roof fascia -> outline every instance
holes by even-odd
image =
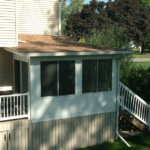
[[[21,53],[13,50],[9,48],[5,48],[3,49],[14,54],[16,54],[20,56],[24,56],[24,53]]]
[[[117,55],[124,54],[122,55],[127,54],[132,54],[133,52],[132,50],[128,51],[107,51],[91,52],[61,52],[53,53],[55,52],[47,53],[21,53],[13,50],[9,48],[4,48],[5,50],[18,55],[20,56],[29,57],[36,57],[51,56],[55,56],[53,57],[58,56],[80,56],[85,55],[83,56],[90,55]]]
[[[116,51],[118,52],[114,51],[110,51],[112,52],[65,52],[51,53],[24,53],[24,56],[29,57],[35,57],[50,56],[55,56],[53,57],[58,56],[80,56],[85,55],[83,56],[90,55],[117,55],[124,54],[122,55],[127,54],[131,54],[134,52],[132,51]]]

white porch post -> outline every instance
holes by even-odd
[[[30,92],[29,91],[27,92],[28,96],[27,100],[28,106],[28,119],[30,119],[31,118],[30,113]]]

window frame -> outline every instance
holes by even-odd
[[[65,59],[67,58],[62,58],[58,59],[60,58],[55,59],[57,58],[53,59],[55,58],[51,59],[50,58],[48,59],[41,59],[39,62],[39,82],[40,80],[39,85],[40,83],[39,90],[39,100],[43,100],[55,98],[71,97],[77,96],[76,95],[76,81],[77,83],[76,68],[77,68],[76,65],[77,59],[73,58]],[[59,82],[57,82],[57,92],[58,92],[57,96],[49,96],[41,97],[41,62],[45,62],[44,61],[50,62],[51,61],[56,61],[58,66],[57,69],[58,72],[57,77],[57,81],[59,81],[59,61],[75,61],[75,93],[74,94],[66,95],[59,95]]]
[[[102,58],[96,57],[91,58],[90,56],[90,58],[89,57],[81,59],[81,71],[82,69],[80,76],[81,74],[81,79],[80,83],[81,81],[80,87],[81,85],[81,95],[92,94],[98,94],[104,92],[113,92],[113,58],[111,57],[106,57]],[[82,90],[82,78],[83,66],[83,62],[82,64],[83,60],[103,60],[105,59],[105,60],[109,59],[110,60],[111,58],[112,62],[112,67],[111,78],[112,76],[111,85],[111,90],[107,91],[98,91],[98,83],[96,86],[97,90],[96,88],[96,92],[91,92],[83,93]],[[98,70],[97,72],[97,82],[98,80]],[[98,68],[98,61],[97,61],[97,65],[96,65]]]

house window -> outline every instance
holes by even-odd
[[[50,96],[55,96],[68,95],[75,94],[75,61],[45,61],[41,62],[41,97]]]
[[[112,88],[112,60],[110,59],[97,59],[93,60],[83,60],[82,63],[82,93],[96,92],[103,91],[110,91]]]

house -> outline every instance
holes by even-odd
[[[118,118],[119,104],[128,111],[132,111],[126,103],[128,97],[125,96],[127,88],[122,84],[119,81],[120,55],[130,54],[134,51],[123,49],[99,46],[88,44],[78,43],[65,35],[61,35],[61,9],[59,0],[13,0],[9,1],[3,0],[0,4],[0,8],[3,8],[3,13],[5,17],[1,17],[0,25],[4,28],[0,28],[0,43],[0,89],[1,93],[0,100],[0,150],[13,149],[17,150],[26,149],[34,150],[40,149],[44,150],[51,149],[57,150],[62,149],[66,150],[77,149],[102,143],[106,141],[114,141],[116,134],[121,138],[118,132]],[[148,114],[149,110],[144,102],[143,109]],[[145,124],[147,124],[150,120],[146,114]],[[131,105],[137,106],[133,100]],[[142,120],[137,113],[135,116]]]

